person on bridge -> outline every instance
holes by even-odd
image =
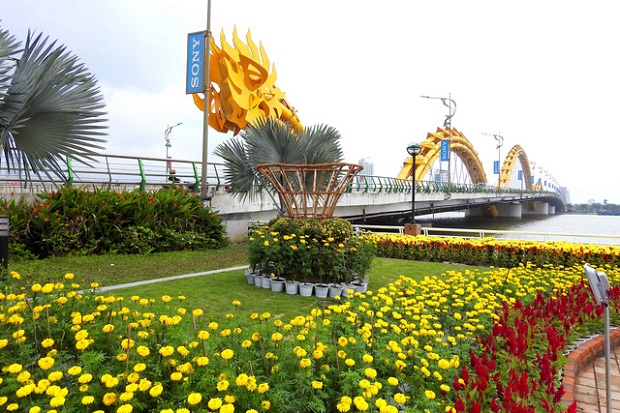
[[[179,183],[181,182],[180,178],[177,177],[175,169],[170,169],[169,175],[169,179],[168,179],[172,184]]]

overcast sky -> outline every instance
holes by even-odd
[[[452,124],[476,147],[490,181],[497,181],[492,162],[498,158],[495,138],[484,134],[502,134],[505,145],[500,149],[502,159],[513,145],[521,144],[530,159],[569,189],[572,203],[601,202],[620,203],[619,138],[617,123],[620,91],[618,45],[620,26],[617,21],[620,9],[616,1],[507,1],[321,0],[211,0],[211,29],[218,43],[222,29],[230,42],[235,24],[242,39],[250,28],[254,42],[261,42],[278,72],[277,85],[297,110],[303,125],[328,124],[340,130],[346,161],[355,162],[370,157],[377,175],[394,176],[400,171],[409,142],[422,141],[442,123],[448,110],[437,100],[421,99],[421,95],[452,97],[458,106]],[[107,107],[110,124],[106,154],[166,157],[164,133],[167,126],[183,122],[170,133],[172,158],[201,161],[202,115],[185,91],[187,33],[205,30],[207,19],[207,0],[54,0],[0,0],[0,25],[24,42],[29,29],[46,35],[67,46],[99,80]],[[216,161],[211,152],[222,141],[233,136],[210,132],[208,161]]]

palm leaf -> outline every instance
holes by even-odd
[[[66,157],[71,157],[86,163],[93,160],[105,139],[103,112],[104,104],[96,80],[78,60],[76,56],[69,54],[64,46],[55,47],[55,41],[48,45],[40,33],[36,38],[29,32],[23,52],[15,67],[10,84],[0,104],[0,112],[4,121],[0,142],[3,147],[8,169],[16,169],[16,164],[22,167],[27,179],[32,179],[31,174],[52,173],[66,180],[61,164],[65,162]]]

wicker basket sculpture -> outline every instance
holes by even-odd
[[[272,185],[277,192],[283,207],[290,218],[311,218],[324,219],[332,217],[339,198],[349,187],[354,177],[363,169],[362,165],[337,162],[339,163],[311,164],[286,164],[280,163],[260,164],[255,167]]]

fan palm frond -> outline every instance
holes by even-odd
[[[10,83],[0,101],[0,115],[3,121],[0,139],[9,170],[19,165],[23,168],[27,179],[33,178],[30,174],[48,170],[65,179],[61,165],[66,157],[71,157],[87,163],[104,147],[100,145],[106,142],[105,135],[104,103],[96,80],[78,60],[77,56],[69,54],[64,46],[56,46],[55,42],[48,44],[48,40],[40,34],[35,37],[29,32],[22,55],[17,61],[10,77]]]

